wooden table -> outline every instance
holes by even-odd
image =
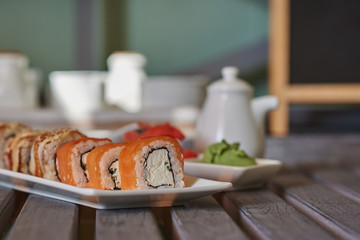
[[[272,179],[259,189],[226,192],[197,199],[184,206],[111,210],[97,210],[70,203],[15,191],[0,187],[0,231],[4,239],[162,239],[299,239],[360,239],[360,135],[291,135],[285,138],[268,138],[266,157],[283,160],[284,168],[280,174]]]

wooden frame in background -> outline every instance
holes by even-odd
[[[270,113],[269,126],[269,130],[271,135],[280,137],[285,136],[289,133],[289,110],[290,104],[329,104],[360,103],[360,83],[318,84],[290,84],[290,13],[290,8],[291,0],[270,0],[270,35],[269,58],[269,90],[270,94],[279,96],[280,104],[278,109]]]

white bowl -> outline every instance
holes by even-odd
[[[282,164],[279,160],[261,159],[256,159],[257,165],[245,167],[241,167],[221,165],[205,163],[199,163],[200,159],[190,159],[184,161],[184,168],[185,174],[196,177],[205,178],[218,181],[229,182],[233,183],[233,188],[240,189],[244,189],[256,187],[263,185],[266,180],[273,176],[281,169]]]
[[[143,108],[166,107],[171,107],[175,106],[188,105],[201,106],[205,97],[206,93],[206,87],[210,80],[208,77],[199,75],[194,75],[190,76],[165,76],[149,77],[143,84]]]

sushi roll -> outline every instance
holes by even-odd
[[[77,130],[70,129],[66,128],[60,128],[52,131],[47,132],[38,136],[35,140],[32,147],[31,151],[31,155],[29,165],[29,172],[33,175],[51,180],[58,181],[57,171],[55,166],[56,158],[56,150],[62,145],[68,142],[76,140],[81,138],[85,138],[86,136]]]
[[[141,138],[129,143],[120,153],[119,158],[119,168],[121,180],[121,190],[146,189],[169,188],[180,188],[184,187],[184,162],[181,152],[181,148],[177,140],[171,137],[165,136],[161,136],[157,137],[153,137]]]
[[[13,138],[9,143],[6,150],[5,155],[5,159],[7,160],[8,164],[10,170],[27,174],[30,174],[28,166],[29,166],[31,148],[34,142],[37,137],[46,132],[43,130],[36,131],[30,131],[22,133]]]
[[[121,190],[121,180],[119,170],[119,155],[122,150],[126,145],[126,143],[110,143],[98,147],[93,150],[88,154],[86,158],[87,166],[87,174],[89,182],[86,187],[91,188],[106,190]]]
[[[12,122],[1,122],[0,125],[0,168],[9,169],[9,164],[5,158],[5,152],[9,143],[11,140],[13,138],[18,134],[32,130],[30,128],[20,123]]]
[[[91,151],[97,147],[111,142],[111,140],[106,138],[101,139],[95,138],[82,138],[65,144],[58,148],[56,152],[57,159],[56,160],[56,167],[58,175],[58,179],[62,182],[68,184],[79,187],[85,187],[88,181],[87,176],[85,172],[87,168],[86,155],[88,155]]]

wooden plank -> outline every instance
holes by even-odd
[[[269,89],[270,93],[279,97],[280,103],[278,108],[270,113],[270,121],[269,130],[272,135],[277,136],[284,136],[288,134],[289,128],[289,120],[288,111],[289,105],[286,94],[287,87],[289,83],[289,62],[290,54],[289,50],[290,38],[290,0],[270,0],[270,38],[269,45],[270,43],[269,52]]]
[[[137,240],[146,239],[162,239],[162,237],[159,229],[158,229],[156,221],[151,212],[150,208],[139,208],[135,209],[130,209],[108,210],[96,210],[96,228],[95,233],[96,239],[115,239],[120,237],[120,235],[122,239],[139,239]]]
[[[285,138],[277,138],[273,137],[267,138],[265,158],[272,159],[277,159],[282,161],[284,168],[288,168],[296,170],[300,168],[312,169],[326,166],[337,167],[341,165],[351,165],[349,166],[359,165],[359,160],[360,150],[359,146],[360,142],[360,134],[292,134]]]
[[[330,189],[324,185],[315,182],[301,174],[292,174],[288,175],[280,176],[274,179],[271,184],[279,190],[283,195],[285,199],[298,209],[328,230],[328,231],[337,236],[344,239],[360,239],[360,204],[353,201]]]
[[[203,240],[214,239],[249,239],[246,235],[226,213],[223,208],[219,205],[213,197],[206,197],[191,201],[189,205],[173,207],[171,211],[173,234],[179,239],[194,239],[198,240],[205,239]]]
[[[221,202],[226,211],[247,231],[252,238],[259,239],[333,239],[334,237],[314,222],[276,195],[268,190],[260,189],[261,190],[243,191],[237,191],[225,193],[221,198]]]
[[[78,207],[74,204],[35,195],[30,195],[24,205],[18,217],[10,231],[8,237],[5,239],[37,239],[35,240],[44,239],[58,240],[67,239],[77,239],[78,211]]]
[[[360,176],[360,167],[358,166],[354,166],[354,173],[358,176]]]
[[[288,98],[290,103],[313,104],[326,104],[335,103],[339,104],[350,103],[360,103],[360,84],[352,83],[354,84],[293,84],[289,86],[286,92]]]
[[[94,239],[95,234],[96,214],[96,209],[80,205],[78,205],[79,211],[78,209],[79,214],[78,231],[78,239]]]
[[[360,177],[352,171],[348,169],[324,169],[326,170],[321,170],[313,172],[312,175],[316,180],[326,185],[336,191],[348,197],[354,201],[360,203]]]
[[[14,211],[15,213],[15,206],[14,202],[15,194],[13,190],[7,188],[1,187],[0,188],[0,237],[9,226],[10,221],[11,223],[11,219],[13,216]]]

